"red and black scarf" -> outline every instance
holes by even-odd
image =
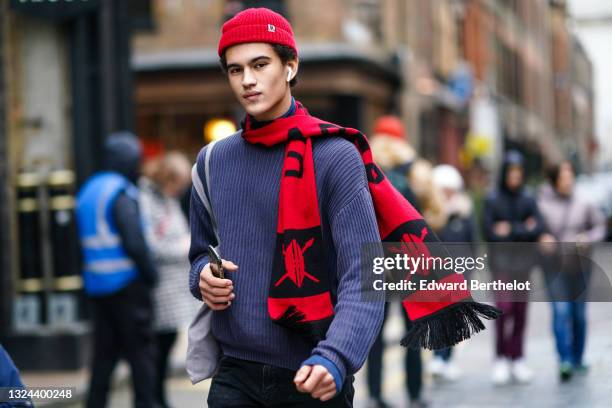
[[[298,332],[314,342],[323,339],[334,316],[325,252],[322,240],[321,218],[318,205],[312,144],[316,137],[342,137],[353,143],[360,153],[366,169],[369,188],[375,209],[380,237],[383,242],[397,242],[413,256],[430,256],[426,242],[439,242],[421,216],[407,200],[394,188],[374,161],[366,136],[355,129],[341,127],[310,116],[299,102],[294,115],[277,119],[262,126],[255,126],[248,117],[244,120],[242,136],[247,142],[269,147],[279,144],[286,144],[280,189],[276,250],[268,298],[268,312],[275,322]],[[443,348],[457,343],[485,328],[479,317],[490,319],[497,317],[498,309],[472,301],[469,291],[430,292],[416,291],[405,297],[402,304],[412,324],[411,329],[402,341],[402,345],[432,349]],[[461,274],[435,271],[437,281],[460,282],[464,279]]]

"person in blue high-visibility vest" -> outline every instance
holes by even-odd
[[[152,313],[151,291],[157,280],[157,270],[152,261],[144,236],[138,204],[138,190],[135,184],[140,172],[142,149],[137,138],[129,132],[118,132],[110,135],[105,143],[104,156],[104,170],[93,175],[80,189],[77,199],[77,216],[83,259],[83,277],[86,294],[92,299],[94,315],[94,353],[87,407],[105,407],[112,373],[119,359],[125,357],[131,368],[135,407],[153,407],[154,371],[154,360],[155,348],[152,327]]]

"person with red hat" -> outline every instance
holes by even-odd
[[[432,237],[422,217],[392,186],[374,161],[366,138],[361,132],[315,118],[290,94],[300,65],[292,27],[284,17],[263,7],[243,10],[223,25],[218,49],[221,65],[232,91],[247,114],[238,133],[202,149],[192,172],[193,184],[190,215],[192,239],[189,257],[191,264],[189,283],[192,294],[212,309],[212,333],[223,353],[208,394],[209,407],[317,407],[350,407],[354,397],[353,374],[361,368],[381,326],[384,306],[382,296],[365,302],[363,285],[371,275],[361,273],[362,246],[367,243],[394,242],[408,236]],[[403,305],[415,328],[401,341],[405,346],[434,348],[451,345],[484,328],[478,316],[492,317],[492,310],[471,300],[469,293],[456,293],[451,298],[465,302],[428,302],[417,305],[407,300]],[[226,278],[212,275],[208,246],[217,246]],[[451,281],[462,279],[460,275],[437,276],[432,270],[430,276]],[[458,330],[467,317],[472,325]]]

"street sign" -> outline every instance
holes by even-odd
[[[39,17],[56,20],[61,20],[75,17],[94,10],[98,7],[100,0],[10,0],[10,5],[12,10]]]

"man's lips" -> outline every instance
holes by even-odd
[[[250,92],[243,94],[243,98],[248,100],[252,100],[257,98],[257,97],[262,94],[259,92]]]

